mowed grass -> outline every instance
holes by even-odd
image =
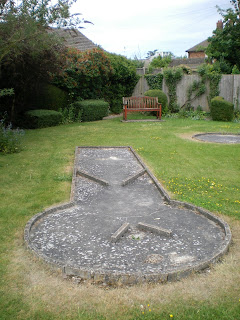
[[[228,145],[199,142],[191,139],[193,134],[204,132],[240,133],[240,124],[206,121],[197,121],[182,119],[167,119],[163,122],[122,123],[118,117],[114,119],[88,123],[79,123],[37,130],[27,130],[23,140],[23,150],[18,154],[0,155],[0,298],[0,319],[129,319],[218,319],[235,320],[240,319],[240,192],[240,145]],[[147,284],[124,288],[104,288],[88,283],[77,284],[63,278],[25,249],[23,242],[23,232],[26,222],[35,214],[52,205],[69,201],[75,146],[132,146],[137,152],[173,198],[204,207],[225,219],[230,225],[233,235],[233,244],[229,252],[222,261],[206,272],[194,275],[179,282],[163,284]]]

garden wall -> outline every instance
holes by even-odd
[[[220,94],[224,99],[233,103],[235,108],[236,109],[240,109],[240,75],[223,75],[220,82],[219,86]],[[182,107],[187,100],[187,90],[194,80],[200,80],[199,74],[193,74],[191,75],[184,75],[177,87],[177,98],[178,104]],[[191,104],[195,109],[200,105],[204,111],[209,111],[208,97],[209,95],[209,85],[207,85],[206,93],[192,101]],[[149,87],[145,78],[142,70],[142,76],[136,86],[132,95],[133,96],[143,96],[145,91],[149,90]],[[168,89],[163,79],[163,90],[168,96]]]

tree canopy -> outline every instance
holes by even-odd
[[[232,8],[226,9],[228,10],[223,10],[218,7],[218,11],[219,11],[223,18],[223,29],[216,29],[213,33],[212,37],[208,38],[209,44],[206,50],[206,55],[207,53],[209,59],[219,61],[221,69],[230,70],[236,65],[239,70],[240,68],[240,7],[240,0],[231,0]]]
[[[37,90],[37,88],[41,82],[45,82],[49,80],[50,72],[57,72],[64,59],[63,51],[66,49],[62,44],[62,40],[58,38],[55,34],[48,32],[48,26],[55,24],[65,26],[73,23],[73,19],[77,23],[76,19],[70,15],[70,7],[76,0],[69,1],[67,0],[57,0],[53,6],[50,0],[25,0],[21,1],[7,0],[0,1],[0,89],[7,88],[13,88],[15,94],[14,107],[7,111],[13,123],[15,114],[20,112],[26,108],[27,100],[27,94],[31,91]],[[1,108],[6,111],[5,105]],[[0,115],[2,110],[0,108]]]

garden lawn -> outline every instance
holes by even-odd
[[[23,149],[20,153],[0,156],[0,301],[0,319],[107,319],[111,320],[132,319],[202,319],[206,320],[217,319],[235,320],[240,319],[240,180],[240,145],[213,144],[191,140],[193,134],[207,132],[240,133],[240,124],[208,121],[196,121],[184,119],[167,119],[163,122],[150,122],[124,123],[118,118],[90,123],[77,123],[42,129],[26,131],[23,141]],[[50,206],[69,201],[75,146],[132,146],[157,177],[172,198],[189,202],[207,209],[219,215],[229,223],[233,234],[233,244],[228,254],[224,257],[222,262],[215,265],[206,272],[193,275],[179,282],[163,284],[147,284],[125,288],[105,288],[85,282],[80,284],[65,279],[27,251],[23,242],[23,232],[25,224],[35,214]]]

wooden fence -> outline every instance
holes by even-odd
[[[222,75],[222,77],[219,86],[220,94],[224,99],[233,103],[235,108],[236,109],[240,110],[240,75]],[[187,93],[188,89],[194,80],[200,80],[200,76],[197,74],[190,75],[184,75],[180,82],[178,83],[177,88],[177,101],[181,108],[186,102],[187,100]],[[209,87],[209,83],[207,83],[206,88],[206,92],[192,101],[191,104],[195,109],[200,105],[204,111],[209,111],[209,106],[208,99],[210,90]],[[149,87],[145,78],[144,77],[145,70],[139,69],[138,73],[142,75],[140,79],[133,92],[132,96],[144,96],[145,91],[149,90]],[[168,95],[168,87],[163,79],[163,85],[162,90]]]

